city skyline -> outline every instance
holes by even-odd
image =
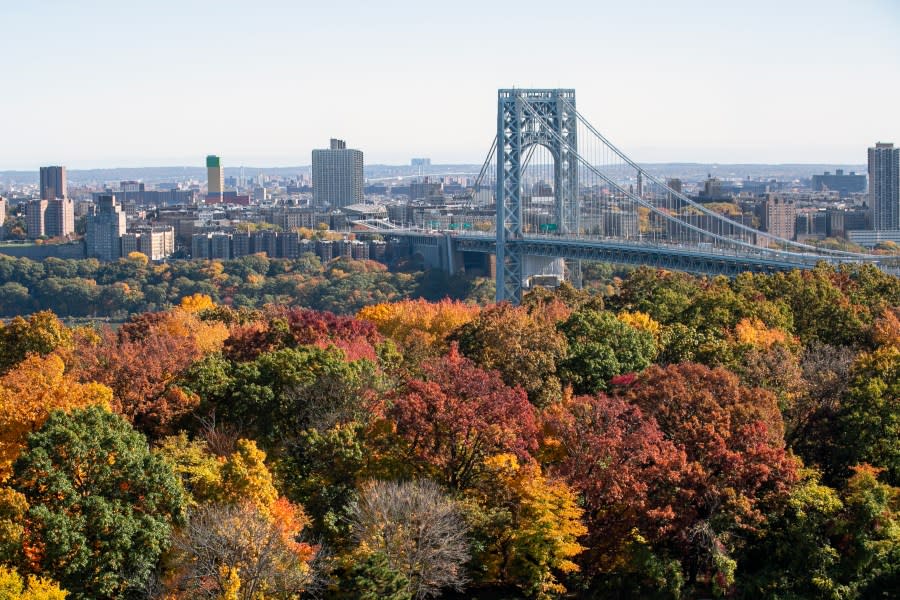
[[[303,7],[272,1],[257,3],[251,12],[234,3],[165,2],[139,7],[103,1],[70,6],[56,2],[51,9],[25,2],[0,8],[4,21],[16,24],[0,42],[0,53],[17,57],[6,65],[7,113],[13,115],[0,156],[0,169],[32,169],[44,164],[66,164],[71,168],[190,164],[211,153],[229,157],[230,164],[283,166],[308,163],[310,152],[331,135],[351,139],[374,163],[399,164],[414,156],[430,156],[435,163],[480,162],[492,140],[498,87],[573,87],[579,91],[579,110],[640,162],[861,163],[870,144],[900,140],[900,120],[892,103],[871,101],[900,94],[900,8],[888,0],[854,3],[823,2],[683,3],[650,2],[635,8],[612,3],[571,2],[570,13],[537,14],[538,2],[456,3],[455,12],[414,3],[361,4],[349,11],[336,6]],[[48,74],[65,93],[46,93]],[[508,48],[516,48],[507,64],[500,62]],[[30,43],[35,30],[41,30],[41,44]]]

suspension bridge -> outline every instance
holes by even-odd
[[[758,229],[743,220],[722,214],[676,190],[643,169],[603,136],[577,109],[574,89],[501,89],[498,93],[497,133],[475,182],[453,212],[446,212],[419,228],[409,228],[385,221],[367,223],[369,228],[394,237],[408,237],[412,244],[429,247],[446,258],[443,263],[451,272],[458,269],[465,253],[492,253],[496,255],[496,299],[518,303],[535,276],[565,276],[579,285],[581,260],[594,260],[633,265],[647,265],[708,275],[735,275],[743,271],[768,272],[813,268],[817,264],[872,263],[889,272],[900,273],[900,259],[827,249],[784,239]]]

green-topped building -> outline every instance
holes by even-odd
[[[224,176],[220,157],[215,155],[207,155],[206,162],[208,178],[207,203],[220,203],[223,201],[224,181]]]

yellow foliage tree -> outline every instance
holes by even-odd
[[[269,514],[278,497],[278,493],[274,486],[272,475],[265,464],[266,455],[264,451],[258,449],[255,442],[251,440],[242,439],[237,442],[235,451],[222,466],[221,470],[222,484],[222,501],[237,504],[243,502],[250,502],[263,514]]]
[[[484,461],[485,473],[473,490],[467,491],[471,520],[486,544],[480,559],[486,568],[487,576],[501,583],[517,585],[533,598],[547,599],[566,593],[566,588],[554,577],[554,572],[570,573],[579,569],[572,559],[585,549],[576,540],[588,531],[581,521],[583,510],[579,507],[575,493],[563,482],[546,478],[537,463],[520,464],[513,454],[501,454],[489,457]]]
[[[108,407],[112,399],[112,391],[107,386],[94,382],[82,384],[66,374],[63,360],[58,356],[53,354],[46,356],[30,355],[0,379],[0,481],[5,481],[10,473],[11,465],[24,446],[27,435],[41,426],[52,411],[57,409],[66,411],[91,405],[100,405]]]
[[[141,252],[136,251],[128,252],[127,259],[128,261],[136,264],[142,266],[146,266],[149,262],[149,257],[145,254]]]
[[[203,300],[191,301],[191,309],[177,308],[165,314],[165,318],[156,326],[159,330],[173,337],[190,338],[194,340],[199,351],[203,354],[215,352],[221,349],[229,334],[227,326],[219,321],[207,322],[198,318],[197,313],[204,308],[197,308],[205,305]],[[209,299],[210,307],[216,306]]]
[[[735,325],[735,336],[738,343],[763,348],[769,348],[777,344],[786,344],[790,341],[787,335],[779,329],[767,327],[761,320],[754,318],[750,319],[744,318]]]
[[[216,306],[211,297],[205,294],[197,293],[182,298],[180,304],[181,309],[190,313],[197,313],[214,308]],[[218,272],[221,273],[221,264],[216,262],[219,266]]]
[[[206,442],[199,440],[189,440],[185,431],[162,439],[156,451],[170,466],[175,474],[179,476],[190,506],[217,500],[221,496],[222,486],[221,466],[225,461],[209,452]]]
[[[655,320],[646,313],[638,311],[633,312],[623,311],[617,315],[618,319],[624,323],[636,329],[648,332],[653,336],[655,340],[659,340],[662,327],[659,322]]]
[[[0,565],[0,600],[65,600],[69,593],[60,589],[57,583],[45,578],[29,575],[25,581],[16,571]]]
[[[381,334],[392,339],[405,348],[423,347],[439,353],[447,350],[446,339],[450,332],[471,321],[478,315],[479,307],[446,299],[436,303],[432,303],[422,299],[401,301],[394,303],[383,303],[365,307],[357,314],[358,318],[368,320],[375,324]]]
[[[22,558],[24,528],[25,518],[28,508],[28,502],[23,494],[8,487],[0,485],[0,563],[5,561],[12,563]]]

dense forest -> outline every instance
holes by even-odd
[[[407,298],[424,278],[384,271],[367,263],[320,265],[308,258],[279,265],[262,258],[153,266],[134,257],[112,265],[0,259],[3,312],[23,311],[0,328],[0,597],[38,599],[411,599],[696,598],[855,600],[896,597],[900,586],[900,281],[869,266],[711,279],[642,268],[587,293],[569,287],[531,292],[521,306]],[[134,312],[121,327],[67,326],[43,307],[68,316]]]
[[[493,297],[492,282],[478,278],[448,277],[437,271],[427,272],[401,268],[391,271],[384,265],[375,261],[335,260],[324,264],[313,254],[306,254],[298,259],[270,259],[261,254],[223,261],[174,260],[154,265],[140,252],[114,262],[102,263],[94,259],[49,259],[37,261],[0,255],[0,318],[51,309],[60,317],[100,317],[123,321],[131,313],[166,310],[178,305],[181,298],[198,293],[208,295],[217,303],[237,307],[260,307],[272,303],[289,304],[298,303],[308,308],[350,314],[369,304],[399,300],[411,296],[437,300],[446,296],[483,303]]]

